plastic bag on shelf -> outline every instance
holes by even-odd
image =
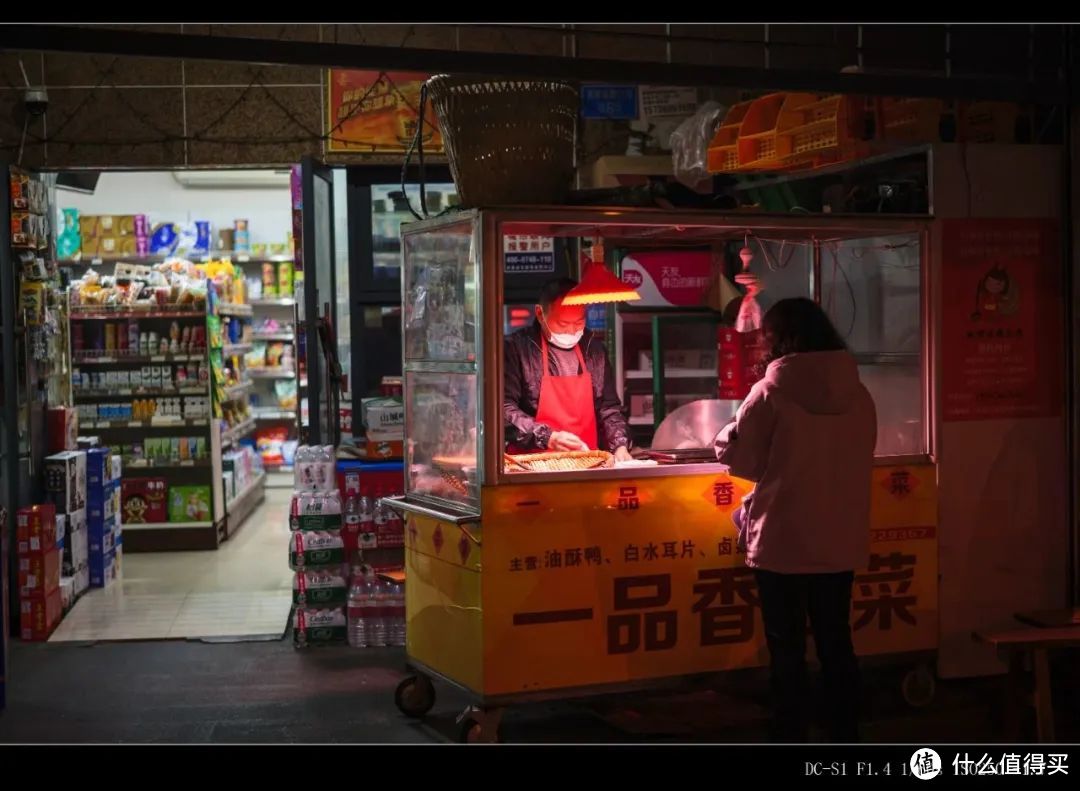
[[[673,162],[673,172],[678,181],[691,188],[710,176],[707,165],[707,150],[724,115],[725,108],[716,102],[708,100],[694,114],[683,122],[671,135],[671,146]]]

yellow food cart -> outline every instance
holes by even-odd
[[[762,301],[801,294],[821,300],[848,338],[879,409],[878,465],[873,484],[872,553],[869,566],[856,575],[852,626],[860,655],[933,652],[937,645],[937,505],[928,357],[927,224],[914,219],[675,212],[662,210],[537,207],[462,211],[403,227],[403,362],[406,435],[407,492],[394,503],[406,516],[407,663],[413,672],[398,688],[395,702],[406,715],[421,717],[435,705],[434,679],[461,687],[474,701],[459,718],[463,740],[496,740],[502,710],[506,705],[648,687],[688,676],[764,665],[767,659],[754,578],[736,547],[732,513],[753,486],[709,461],[540,473],[506,469],[502,408],[504,237],[558,239],[570,249],[584,239],[602,239],[604,248],[712,246],[719,253],[755,238],[761,245]],[[911,702],[932,693],[932,677],[922,665],[905,679],[905,692]],[[841,300],[850,300],[851,328]]]

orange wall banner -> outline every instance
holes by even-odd
[[[420,90],[428,75],[409,72],[397,72],[330,69],[329,73],[327,111],[327,153],[405,153],[415,133],[418,117]],[[443,153],[443,144],[433,107],[429,101],[425,111],[423,144],[426,153]]]

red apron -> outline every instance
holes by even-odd
[[[549,426],[554,431],[567,431],[576,435],[592,450],[598,449],[598,434],[592,381],[579,345],[574,348],[583,373],[567,376],[554,376],[549,373],[549,349],[547,341],[541,332],[541,341],[543,373],[535,421]]]

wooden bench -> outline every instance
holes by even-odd
[[[1014,617],[1026,627],[996,632],[976,632],[973,636],[976,640],[993,646],[1007,657],[1009,668],[1006,713],[1007,740],[1016,741],[1019,737],[1021,687],[1026,657],[1030,656],[1034,675],[1035,687],[1032,701],[1036,715],[1037,737],[1040,743],[1054,742],[1055,738],[1049,660],[1049,652],[1055,649],[1080,646],[1080,609],[1052,611],[1036,613],[1018,613]]]

